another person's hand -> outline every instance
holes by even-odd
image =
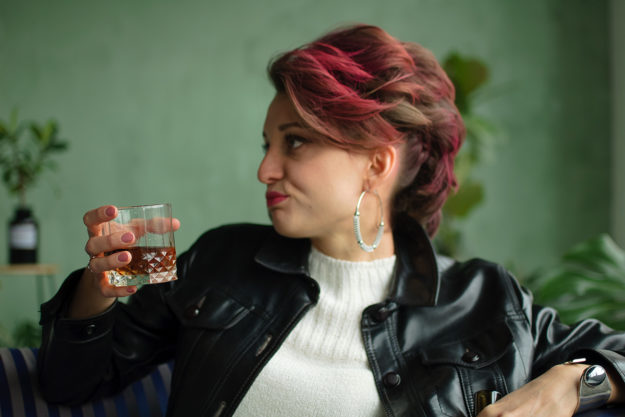
[[[477,417],[498,417],[502,416],[513,417],[570,417],[574,415],[577,406],[579,381],[584,370],[588,365],[557,365],[517,390],[510,393],[484,409]]]
[[[107,205],[88,211],[83,218],[89,237],[85,246],[85,250],[90,257],[88,265],[84,272],[70,305],[69,316],[73,318],[82,318],[99,314],[108,308],[117,297],[124,297],[136,292],[136,286],[117,287],[110,284],[106,272],[127,265],[131,260],[131,253],[122,249],[132,246],[139,237],[135,233],[126,231],[114,232],[108,235],[103,235],[102,230],[104,224],[117,216],[118,212],[117,208],[111,205]],[[172,226],[175,231],[179,229],[180,223],[177,219],[173,219]]]

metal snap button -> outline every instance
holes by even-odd
[[[375,321],[378,322],[382,322],[386,320],[390,314],[391,313],[387,306],[383,306],[374,312],[372,316]]]
[[[83,331],[86,336],[90,336],[94,334],[96,328],[95,324],[90,324],[86,326],[85,327]]]
[[[383,382],[385,386],[389,388],[393,388],[399,386],[401,382],[401,377],[398,373],[394,372],[389,372],[383,376]]]
[[[189,319],[195,318],[195,317],[199,316],[200,312],[200,308],[199,307],[194,305],[194,306],[189,307],[185,312],[185,316]]]
[[[474,363],[479,361],[480,360],[480,356],[477,352],[470,350],[467,349],[463,355],[462,360],[467,363]]]

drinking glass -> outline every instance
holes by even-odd
[[[136,240],[133,246],[106,253],[106,255],[117,252],[126,251],[130,252],[132,258],[129,264],[108,272],[110,283],[115,286],[123,286],[162,283],[177,280],[176,255],[170,203],[166,204],[144,205],[118,207],[118,214],[116,218],[103,225],[103,234],[131,231],[135,236]]]

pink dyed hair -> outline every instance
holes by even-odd
[[[373,149],[392,144],[401,144],[402,164],[398,184],[392,207],[394,214],[406,213],[422,223],[430,236],[434,236],[440,223],[441,209],[450,191],[458,186],[453,170],[454,159],[463,141],[465,132],[464,125],[454,102],[455,93],[453,85],[431,52],[416,43],[401,42],[378,27],[366,25],[356,25],[331,32],[311,43],[280,55],[269,63],[268,73],[277,91],[287,95],[306,124],[324,137],[330,144],[349,149]]]

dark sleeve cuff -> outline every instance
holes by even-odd
[[[108,309],[98,315],[82,319],[74,319],[66,318],[69,305],[84,271],[84,269],[79,269],[70,274],[61,286],[53,298],[41,305],[41,312],[40,325],[45,327],[54,326],[54,337],[59,340],[78,343],[85,342],[98,338],[111,331],[113,325],[117,303],[117,301],[111,305]]]
[[[582,358],[586,358],[587,363],[600,365],[609,370],[615,371],[614,372],[613,376],[618,376],[625,384],[625,356],[619,353],[610,350],[600,349],[583,349],[574,353],[569,359]]]

